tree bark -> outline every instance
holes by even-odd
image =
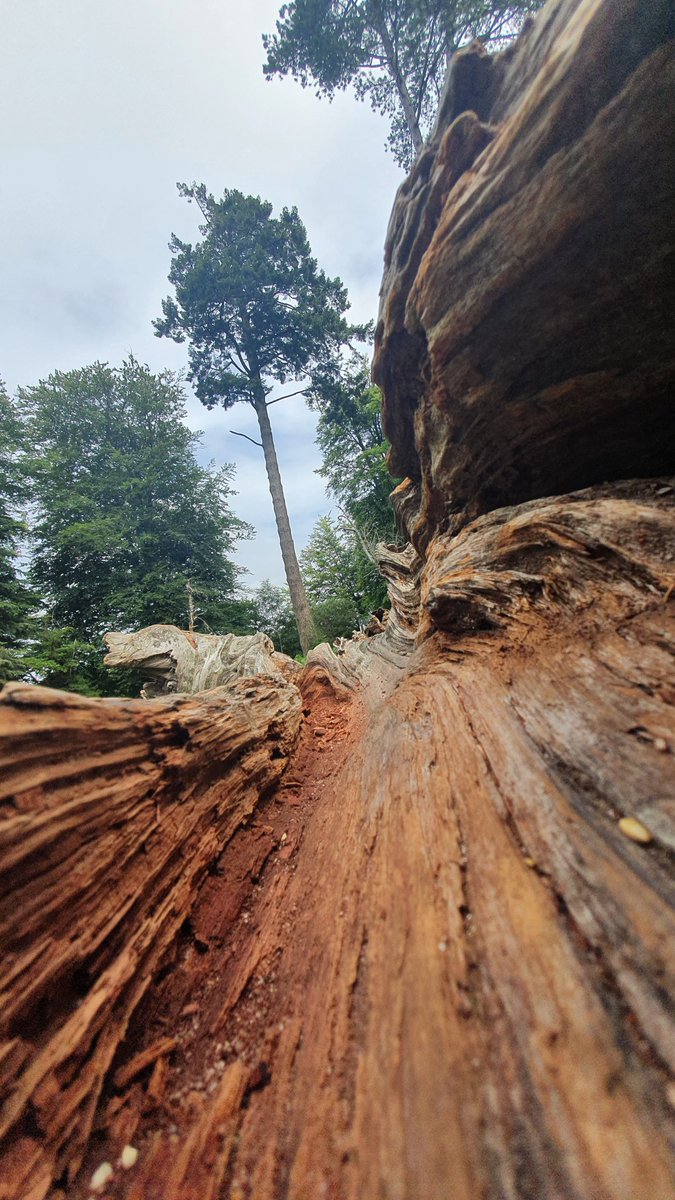
[[[105,666],[136,670],[144,677],[143,698],[155,698],[173,693],[192,694],[226,686],[238,677],[263,675],[272,677],[281,675],[292,682],[301,670],[300,665],[285,655],[277,653],[270,638],[262,632],[240,637],[234,634],[215,635],[186,632],[170,625],[155,625],[129,633],[108,632],[103,637],[109,651],[104,660]]]
[[[269,485],[277,527],[283,562],[303,653],[307,653],[316,640],[315,629],[295,549],[268,412],[261,383],[260,388],[262,396],[254,405],[259,425]]]
[[[675,82],[671,7],[667,0],[606,0],[585,6],[572,2],[548,6],[508,52],[494,59],[479,49],[456,54],[433,137],[400,190],[390,219],[373,374],[384,393],[384,430],[392,445],[392,472],[420,482],[419,532],[428,539],[439,524],[459,525],[490,509],[613,479],[670,472],[675,428],[670,359],[664,344],[668,315],[675,305],[670,236],[675,168],[672,131]],[[576,49],[550,71],[567,35]]]
[[[675,733],[671,646],[675,630],[671,558],[675,488],[666,480],[616,485],[494,512],[435,544],[422,572],[421,623],[416,654],[389,653],[386,634],[357,644],[343,658],[313,653],[302,684],[307,720],[291,770],[252,825],[231,834],[289,750],[299,706],[249,679],[239,685],[240,710],[216,692],[168,704],[88,701],[27,688],[10,689],[4,708],[7,823],[2,832],[8,962],[3,1007],[8,1023],[1,1061],[9,1100],[3,1200],[63,1196],[49,1185],[68,1172],[68,1200],[86,1200],[90,1177],[102,1161],[111,1163],[117,1200],[215,1200],[224,1195],[256,1200],[386,1196],[431,1200],[626,1200],[670,1196],[674,1179],[667,1140],[672,1122],[672,849],[675,845],[670,789]],[[418,561],[406,550],[398,564],[403,624],[409,624]],[[141,1151],[133,1172],[116,1165],[127,1141]],[[649,833],[646,845],[622,832],[626,817]]]

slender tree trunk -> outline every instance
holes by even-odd
[[[396,88],[413,144],[415,154],[419,152],[425,142],[422,135],[405,79],[399,67],[397,56],[383,13],[379,12],[373,16],[373,25],[381,39],[390,72]]]
[[[295,616],[302,650],[306,654],[315,641],[315,629],[303,581],[301,576],[290,525],[269,417],[264,397],[260,399],[254,405],[258,420],[270,491],[275,515],[281,550],[291,601]]]

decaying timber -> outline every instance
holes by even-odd
[[[672,259],[673,179],[675,175],[673,9],[670,0],[566,0],[547,5],[508,53],[493,61],[479,47],[456,56],[434,135],[399,192],[389,226],[374,372],[384,391],[384,419],[396,474],[411,478],[419,488],[418,513],[406,523],[419,550],[438,528],[454,528],[491,509],[606,481],[672,471],[675,417],[672,393],[675,358],[670,316],[675,308],[675,272]]]
[[[380,549],[393,607],[382,633],[310,654],[297,691],[275,673],[186,699],[93,702],[22,687],[8,690],[0,710],[8,777],[0,824],[0,884],[11,955],[3,990],[8,1022],[0,1058],[6,1092],[1,1200],[84,1200],[100,1176],[113,1200],[670,1200],[675,1191],[672,1145],[675,1084],[673,861],[675,845],[675,499],[672,405],[675,369],[667,322],[674,49],[671,7],[660,0],[564,0],[548,4],[509,52],[494,60],[475,48],[455,58],[434,135],[397,197],[389,232],[376,357],[396,471],[406,477],[393,498],[408,547]],[[120,1165],[130,1138],[132,1167]]]
[[[122,633],[110,632],[103,637],[109,651],[104,660],[106,666],[139,669],[148,679],[142,693],[145,699],[174,693],[192,694],[226,685],[236,678],[257,675],[279,676],[293,681],[301,669],[292,659],[275,651],[271,639],[262,633],[245,636],[231,634],[209,635],[185,631],[170,625],[158,624],[133,632]]]
[[[280,777],[296,740],[302,713],[298,689],[276,678],[247,679],[197,697],[149,702],[90,700],[32,686],[8,685],[3,694],[0,811],[0,885],[3,970],[0,991],[2,1106],[0,1110],[0,1196],[44,1196],[58,1177],[74,1178],[90,1134],[99,1094],[130,1020],[189,913],[211,863],[255,807],[260,794]]]

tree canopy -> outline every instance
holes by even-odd
[[[188,582],[193,586],[200,627],[223,631],[238,628],[238,573],[230,557],[235,540],[250,531],[229,509],[232,469],[229,465],[218,471],[200,466],[194,456],[200,437],[184,426],[184,390],[170,371],[156,376],[132,357],[117,369],[101,363],[65,373],[57,372],[34,387],[20,389],[19,402],[26,428],[26,467],[32,481],[33,512],[31,582],[41,598],[46,628],[41,651],[48,677],[69,654],[73,641],[91,649],[91,662],[86,669],[94,687],[100,676],[101,636],[108,629],[126,630],[160,622],[188,626]]]
[[[367,552],[354,525],[346,521],[322,517],[316,524],[301,558],[304,574],[318,632],[322,640],[332,641],[339,636],[350,637],[361,625],[366,623],[371,613],[386,602],[386,587],[374,562]]]
[[[357,527],[362,536],[374,540],[392,541],[396,535],[394,514],[389,497],[397,481],[392,478],[387,465],[388,444],[383,433],[381,419],[381,394],[379,388],[371,384],[368,359],[363,355],[354,352],[348,364],[317,379],[309,395],[309,403],[318,410],[317,442],[322,452],[323,464],[319,472],[326,480],[329,492],[337,501],[343,514]]]
[[[179,185],[179,194],[196,203],[205,221],[198,227],[203,239],[195,247],[172,235],[169,246],[173,256],[169,277],[176,294],[162,302],[163,316],[154,322],[156,336],[167,336],[178,342],[189,340],[189,376],[201,401],[209,408],[220,404],[226,409],[243,400],[258,408],[276,384],[305,377],[330,362],[342,345],[360,332],[343,318],[349,306],[346,290],[340,279],[327,277],[312,256],[306,232],[296,208],[285,208],[274,218],[271,204],[229,189],[218,202],[202,185]]]
[[[18,514],[27,496],[27,483],[21,463],[21,454],[24,447],[24,431],[18,414],[3,384],[0,380],[0,685],[21,671],[21,645],[30,634],[31,628],[30,614],[35,600],[24,580],[17,564],[18,551],[26,530],[25,524]]]
[[[252,617],[252,629],[265,633],[272,639],[276,649],[292,657],[302,652],[297,627],[288,589],[271,584],[270,580],[264,580],[253,592],[251,599]]]
[[[292,0],[281,7],[275,33],[262,36],[267,58],[263,71],[267,77],[290,75],[304,86],[314,85],[317,95],[332,98],[337,91],[352,85],[359,99],[369,99],[373,109],[384,114],[390,121],[389,146],[397,161],[407,170],[432,126],[449,60],[458,48],[479,37],[488,46],[499,47],[517,31],[525,16],[539,7],[544,0]]]
[[[172,236],[170,246],[173,256],[169,278],[176,295],[163,301],[163,317],[155,322],[156,334],[180,341],[189,340],[189,373],[199,399],[209,408],[221,403],[225,409],[242,400],[255,408],[288,586],[304,652],[314,641],[312,619],[292,537],[268,411],[268,397],[275,384],[311,379],[313,374],[329,371],[341,348],[353,338],[365,336],[365,328],[349,325],[344,315],[348,307],[347,293],[340,280],[328,278],[311,255],[307,234],[296,209],[284,208],[278,217],[273,217],[271,204],[229,189],[218,202],[202,185],[178,185],[181,194],[198,205],[205,222],[199,227],[203,239],[195,247]]]

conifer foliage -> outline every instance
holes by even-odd
[[[262,36],[267,59],[262,71],[268,77],[290,75],[304,86],[313,85],[318,95],[330,97],[351,85],[360,99],[369,99],[373,108],[390,119],[389,147],[398,163],[408,170],[428,134],[436,112],[447,67],[456,49],[479,38],[490,48],[499,48],[515,35],[527,14],[539,8],[543,0],[292,0],[281,7],[275,33]]]
[[[181,194],[198,205],[204,219],[200,229],[202,240],[195,247],[173,236],[169,245],[173,256],[169,278],[176,295],[163,301],[163,317],[155,322],[156,333],[179,341],[189,340],[189,373],[199,399],[209,408],[219,404],[228,409],[240,400],[250,403],[256,412],[285,571],[302,647],[306,653],[316,637],[291,531],[268,411],[273,385],[310,378],[315,372],[327,372],[346,343],[365,334],[365,329],[349,325],[344,316],[348,308],[347,293],[339,278],[328,278],[312,256],[305,228],[295,208],[284,208],[278,217],[272,217],[272,205],[236,190],[226,190],[220,202],[196,185],[178,185]]]

